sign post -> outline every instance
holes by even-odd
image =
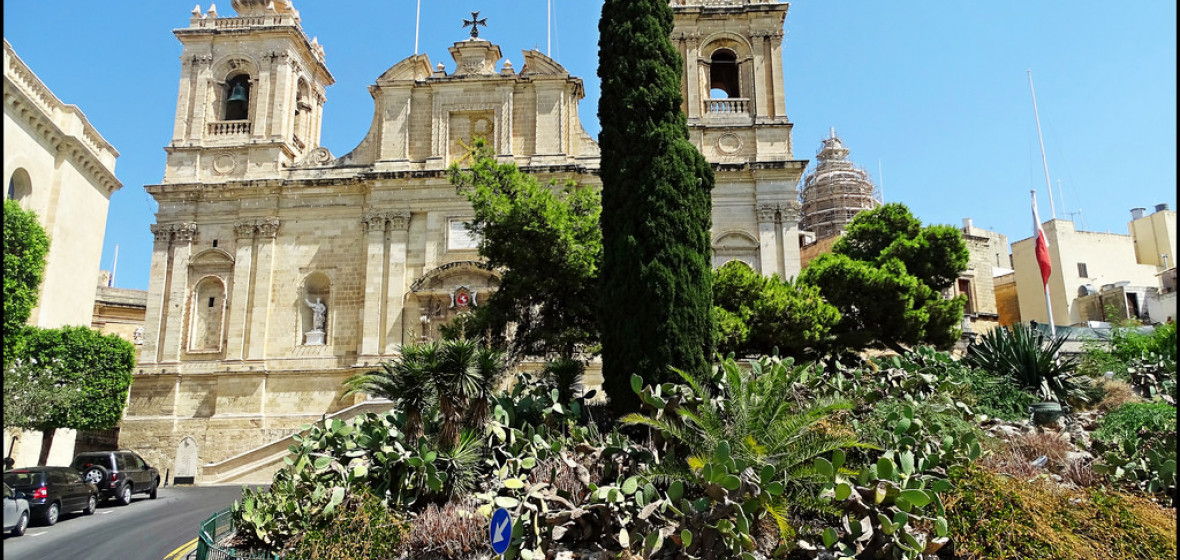
[[[489,528],[491,544],[494,552],[499,555],[503,555],[507,549],[511,540],[512,530],[512,521],[509,512],[503,508],[499,508],[493,514]]]

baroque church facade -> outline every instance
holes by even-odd
[[[504,62],[498,45],[473,35],[450,46],[452,70],[420,53],[395,63],[369,87],[376,108],[370,130],[355,149],[338,157],[319,144],[327,88],[334,81],[321,47],[304,33],[301,18],[289,1],[233,0],[234,17],[194,11],[188,27],[173,31],[183,46],[176,118],[163,181],[145,188],[159,203],[143,340],[119,440],[180,482],[265,482],[279,463],[294,432],[324,416],[344,419],[389,404],[343,396],[342,381],[397,355],[401,345],[437,337],[438,326],[484,301],[499,283],[498,272],[484,265],[466,228],[473,209],[446,179],[447,166],[463,162],[474,139],[484,138],[501,162],[511,162],[544,182],[569,180],[600,189],[598,145],[584,130],[577,111],[584,83],[538,50],[525,51],[519,70]],[[782,71],[783,26],[788,5],[774,0],[671,0],[676,24],[671,38],[686,62],[682,83],[691,139],[714,166],[713,233],[714,265],[737,259],[768,275],[794,276],[800,271],[798,182],[808,162],[793,158]]]

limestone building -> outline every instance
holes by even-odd
[[[805,179],[802,194],[802,228],[812,234],[816,241],[838,236],[859,212],[880,206],[881,202],[867,171],[853,164],[848,158],[850,151],[831,128],[828,139],[822,140],[822,146],[816,156],[817,166]]]
[[[50,246],[37,307],[32,310],[28,324],[49,328],[71,325],[90,325],[96,294],[95,279],[98,275],[110,196],[122,186],[114,173],[115,161],[119,154],[89,122],[78,106],[61,102],[16,53],[6,39],[4,45],[4,128],[3,167],[7,198],[17,200],[22,207],[36,213],[50,240]],[[18,464],[36,464],[40,447],[40,434],[24,433],[11,455]],[[48,464],[67,464],[72,459],[74,430],[57,430]],[[5,450],[7,457],[13,437],[6,433]]]
[[[187,27],[173,31],[184,47],[176,117],[163,183],[145,188],[159,202],[143,341],[119,444],[136,449],[178,481],[265,481],[285,453],[291,433],[323,416],[342,418],[389,405],[341,397],[343,380],[397,354],[402,344],[436,337],[438,326],[483,301],[497,286],[500,276],[481,262],[465,225],[473,210],[446,179],[447,165],[464,162],[474,139],[485,138],[500,161],[512,162],[543,182],[572,180],[598,189],[599,148],[580,123],[577,101],[583,97],[583,82],[540,51],[525,51],[519,69],[503,61],[500,47],[482,37],[461,38],[449,49],[452,63],[434,63],[423,53],[395,63],[369,87],[375,106],[371,129],[355,149],[338,157],[319,145],[328,88],[334,81],[321,47],[305,33],[300,15],[289,2],[233,0],[234,17],[194,11]],[[765,0],[674,0],[674,43],[685,58],[684,104],[693,140],[715,167],[713,234],[716,264],[739,258],[765,273],[796,274],[799,268],[797,183],[807,162],[793,159],[781,72],[783,27],[787,4]]]
[[[1079,305],[1080,298],[1100,292],[1103,286],[1112,286],[1124,282],[1128,285],[1145,287],[1158,286],[1161,267],[1154,264],[1143,264],[1136,259],[1136,242],[1132,235],[1082,231],[1076,230],[1073,221],[1054,219],[1044,223],[1043,227],[1049,246],[1052,270],[1048,283],[1054,323],[1058,325],[1080,325],[1094,317],[1093,311],[1086,311],[1088,305]],[[1040,323],[1049,322],[1040,272],[1034,256],[1034,238],[1030,237],[1012,243],[1012,257],[1020,320],[1025,321],[1035,320]],[[1143,300],[1126,304],[1136,309],[1143,309]]]

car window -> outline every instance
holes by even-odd
[[[39,473],[33,473],[25,471],[27,472],[9,472],[4,474],[4,482],[9,485],[15,487],[31,486],[39,483],[40,479]]]
[[[54,470],[49,472],[49,482],[52,484],[64,484],[67,482],[64,473],[61,471]]]
[[[79,470],[83,470],[88,467],[94,465],[99,465],[105,467],[103,468],[111,469],[111,462],[109,453],[102,455],[81,455],[75,458],[71,466],[75,469]]]
[[[10,487],[6,484],[4,484],[3,489],[3,496],[4,498],[8,498],[13,496],[13,492]]]
[[[145,464],[139,456],[135,455],[130,455],[130,458],[133,464],[133,468],[141,470],[145,468]]]
[[[125,471],[133,469],[131,463],[125,454],[116,454],[116,461],[117,467],[119,471]]]
[[[72,470],[62,471],[65,481],[73,484],[82,483],[83,481],[79,472]]]

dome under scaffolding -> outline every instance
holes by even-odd
[[[849,150],[843,144],[832,127],[829,138],[822,140],[822,146],[816,156],[817,162],[816,168],[805,177],[801,198],[802,205],[800,229],[813,232],[817,240],[839,235],[856,214],[863,210],[871,209],[882,204],[881,198],[867,172],[848,161]]]

